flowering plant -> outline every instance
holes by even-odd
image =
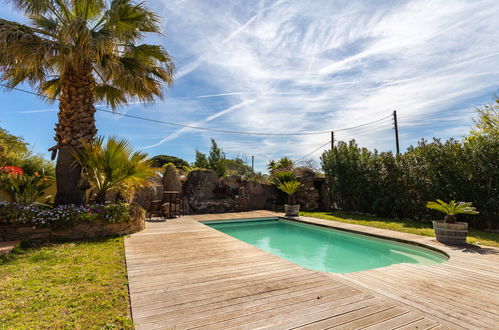
[[[4,166],[0,167],[0,172],[3,172],[7,174],[18,175],[24,175],[24,172],[22,168],[15,166]]]
[[[57,228],[69,227],[76,224],[87,223],[117,223],[130,221],[132,217],[130,205],[123,203],[119,204],[95,205],[63,205],[52,208],[46,206],[42,204],[35,204],[25,205],[18,203],[14,203],[0,202],[0,223],[19,224],[27,224],[40,227],[49,226]]]

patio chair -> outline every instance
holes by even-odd
[[[148,211],[148,219],[151,220],[153,216],[164,218],[164,214],[161,200],[152,200]]]

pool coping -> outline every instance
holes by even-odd
[[[305,217],[298,217],[276,216],[274,217],[243,218],[228,219],[208,220],[198,221],[203,224],[208,223],[240,222],[251,220],[256,221],[263,221],[273,219],[282,219],[307,224],[313,225],[325,228],[330,228],[341,231],[362,235],[373,237],[375,238],[389,240],[428,249],[435,252],[442,254],[448,259],[443,262],[448,262],[452,257],[445,251],[441,249],[427,244],[406,239],[402,238],[386,236],[382,234],[378,234],[354,229],[338,227],[333,224],[321,223],[314,222],[315,218],[306,217],[314,220],[303,219]],[[328,220],[318,218],[316,219],[328,221]]]

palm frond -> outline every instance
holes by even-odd
[[[9,0],[10,4],[11,2],[15,8],[23,12],[28,15],[39,15],[44,14],[50,10],[52,0]]]
[[[293,195],[301,188],[302,184],[298,181],[294,180],[295,181],[289,181],[281,183],[278,187],[280,190],[289,195]]]
[[[456,202],[452,199],[448,204],[439,199],[437,199],[436,202],[430,202],[432,201],[427,202],[426,207],[443,213],[449,215],[453,216],[459,214],[479,214],[475,207],[472,207],[472,203],[468,202]]]
[[[91,186],[93,191],[102,199],[111,191],[115,192],[135,189],[141,186],[146,186],[150,184],[150,179],[156,175],[150,161],[145,153],[139,152],[135,152],[126,139],[118,139],[114,137],[109,137],[105,143],[103,137],[98,137],[93,144],[85,146],[84,150],[75,153],[75,159],[83,167],[83,177]]]
[[[102,11],[105,7],[105,2],[102,0],[78,0],[72,2],[72,12],[74,16],[79,17],[85,20],[90,20],[94,19],[100,15]]]
[[[95,92],[96,100],[105,102],[109,106],[114,110],[123,104],[127,103],[127,95],[120,89],[115,87],[108,84],[97,84],[95,87]]]
[[[38,27],[36,28],[41,29],[37,31],[45,31],[42,33],[46,34],[53,35],[57,32],[57,28],[59,27],[59,22],[54,18],[41,15],[30,15],[29,18],[33,26]]]
[[[40,84],[39,89],[39,93],[45,95],[50,102],[52,102],[56,100],[59,96],[61,92],[62,85],[61,84],[61,79],[58,75],[57,77],[49,80],[46,80],[41,83]]]
[[[160,33],[159,23],[159,17],[142,3],[136,4],[130,0],[114,0],[111,2],[110,9],[105,14],[105,22],[102,26],[112,32],[113,36],[124,42],[132,41],[141,37],[146,32]]]

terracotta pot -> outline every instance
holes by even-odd
[[[298,216],[299,214],[300,206],[299,204],[295,205],[284,204],[285,211],[285,215],[288,216]]]
[[[447,223],[441,220],[437,221],[432,221],[437,241],[446,244],[455,245],[464,244],[466,243],[467,231],[468,223],[463,222]]]

